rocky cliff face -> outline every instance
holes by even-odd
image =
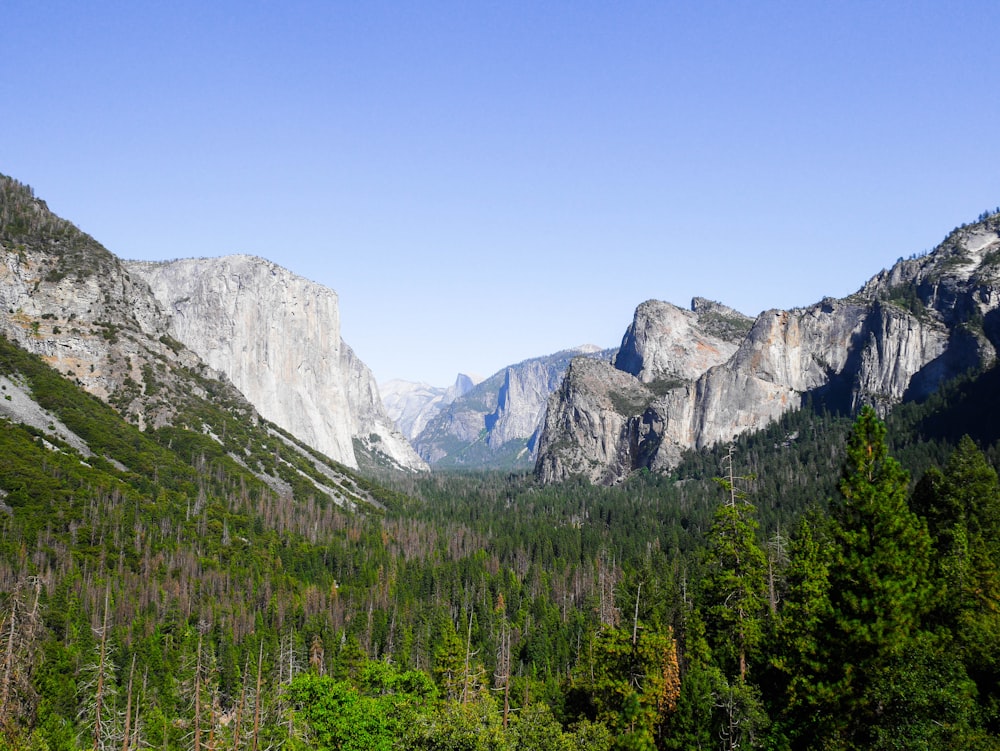
[[[371,371],[346,344],[342,343],[341,352],[342,371],[347,379],[347,391],[355,449],[363,463],[385,466],[394,466],[408,470],[427,471],[427,465],[417,454],[411,445],[398,429],[384,408],[377,384]]]
[[[220,374],[209,369],[195,354],[169,336],[169,319],[143,280],[133,277],[121,262],[94,239],[49,211],[45,203],[33,195],[31,189],[8,177],[0,176],[0,332],[23,348],[44,358],[50,365],[95,396],[110,403],[139,427],[157,427],[171,422],[179,404],[187,395],[204,396],[206,381],[227,392],[229,399],[243,399],[231,387],[218,381]]]
[[[949,378],[994,359],[1000,334],[1000,219],[996,217],[955,231],[930,255],[901,262],[874,277],[854,295],[842,300],[827,299],[806,308],[764,311],[753,323],[727,308],[696,299],[690,312],[654,300],[640,305],[613,366],[601,363],[572,364],[562,385],[550,399],[535,470],[543,481],[557,481],[579,473],[594,482],[613,483],[641,466],[661,471],[676,464],[682,451],[726,441],[745,431],[761,428],[810,397],[849,410],[868,403],[883,411],[903,400],[924,397]]]
[[[0,380],[4,399],[0,400],[0,417],[34,427],[46,448],[58,452],[63,442],[85,457],[97,455],[121,472],[135,472],[124,461],[149,466],[149,448],[159,442],[168,453],[173,446],[199,473],[230,461],[257,476],[279,499],[324,499],[348,508],[376,508],[380,503],[355,475],[267,421],[231,382],[173,336],[172,321],[146,282],[92,238],[50,212],[28,187],[0,174],[0,335],[35,355],[145,431],[159,431],[144,448],[108,436],[108,424],[93,414],[85,403],[67,402],[67,390],[53,387],[47,375],[37,381],[22,374],[35,371],[3,340],[5,374]],[[363,377],[355,377],[361,392],[365,391]]]
[[[559,385],[570,361],[576,356],[610,359],[612,352],[592,346],[585,346],[544,357],[530,359],[503,369],[442,408],[429,422],[413,443],[422,457],[433,465],[441,467],[503,467],[531,466],[548,397]]]
[[[725,361],[735,352],[740,341],[751,327],[752,319],[728,307],[700,298],[695,298],[689,311],[665,302],[652,300],[642,303],[635,312],[634,319],[625,334],[614,367],[633,375],[642,382],[648,384],[656,381],[691,380],[698,377],[710,367]]]
[[[372,374],[340,339],[339,310],[336,293],[263,259],[247,256],[230,256],[211,259],[190,259],[164,263],[128,262],[131,273],[145,280],[162,306],[170,313],[170,334],[189,347],[213,368],[226,374],[263,416],[337,461],[351,467],[358,467],[357,445],[382,456],[394,464],[410,469],[427,468],[385,414]]]

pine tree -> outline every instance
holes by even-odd
[[[1000,609],[1000,484],[996,472],[970,438],[965,436],[951,455],[943,471],[931,470],[922,478],[914,495],[914,506],[927,521],[934,546],[934,575],[938,583],[932,623],[950,639],[976,684],[988,727],[995,733],[1000,731]]]
[[[725,502],[717,508],[709,535],[706,561],[707,571],[704,583],[706,631],[712,652],[727,676],[737,675],[743,681],[746,677],[749,659],[762,640],[766,597],[765,575],[767,568],[766,556],[756,540],[757,524],[754,507],[736,484],[745,479],[734,476],[732,450],[728,456],[728,477],[720,482],[728,493]]]
[[[911,511],[907,503],[908,475],[888,452],[885,427],[870,407],[861,412],[848,439],[840,487],[843,502],[833,507],[828,543],[812,537],[812,528],[805,524],[793,546],[788,575],[789,592],[782,613],[780,653],[774,661],[787,680],[784,725],[798,747],[807,748],[872,743],[884,709],[883,689],[894,684],[893,676],[907,665],[906,653],[915,648],[922,617],[929,609],[932,590],[929,579],[931,543],[925,524]]]
[[[928,608],[931,592],[929,579],[930,541],[926,526],[909,508],[907,500],[909,475],[888,452],[885,427],[872,408],[863,408],[848,441],[840,488],[844,503],[834,507],[833,535],[835,556],[830,571],[830,592],[835,624],[844,646],[845,688],[863,680],[863,666],[902,648]]]

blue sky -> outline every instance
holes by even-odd
[[[5,0],[0,27],[0,171],[31,185],[50,206],[124,258],[160,259],[242,253],[259,254],[339,292],[343,337],[382,381],[392,377],[448,385],[459,371],[488,375],[508,364],[583,343],[617,346],[638,303],[653,297],[685,306],[695,294],[719,300],[750,314],[848,294],[897,258],[930,249],[952,228],[1000,204],[1000,60],[996,46],[995,2],[453,2],[137,2]]]

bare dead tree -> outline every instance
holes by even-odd
[[[18,580],[10,594],[0,622],[0,700],[0,727],[7,729],[12,727],[19,718],[23,718],[33,711],[36,696],[30,680],[36,641],[40,624],[38,607],[42,578],[37,576],[29,576]]]
[[[503,708],[503,727],[507,728],[509,719],[511,670],[511,630],[507,616],[505,601],[502,593],[498,593],[495,611],[500,619],[500,630],[497,649],[496,669],[494,675],[495,690],[503,692],[504,701]]]

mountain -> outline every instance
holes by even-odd
[[[413,440],[415,449],[431,465],[440,468],[503,468],[530,467],[535,455],[537,436],[542,423],[548,397],[559,384],[571,360],[576,357],[609,359],[614,353],[589,344],[546,356],[529,359],[501,370],[442,407]]]
[[[367,461],[413,470],[426,470],[426,466],[386,414],[372,373],[341,339],[337,293],[261,258],[238,255],[209,259],[187,259],[161,263],[127,262],[126,267],[133,275],[146,281],[160,304],[170,313],[170,334],[187,345],[213,368],[225,374],[265,417],[346,466],[357,467],[359,453]]]
[[[143,280],[95,240],[53,213],[27,186],[0,175],[0,338],[4,346],[3,398],[0,414],[14,423],[30,427],[52,452],[64,445],[113,473],[164,473],[169,462],[194,460],[200,464],[215,456],[232,471],[245,474],[242,484],[263,485],[281,499],[313,497],[352,507],[369,501],[359,489],[366,483],[338,463],[262,417],[253,404],[225,376],[172,336],[172,321]],[[131,424],[127,430],[68,388],[70,383],[109,406]],[[69,383],[61,385],[18,354],[18,350],[37,356]],[[157,461],[157,438],[185,455]]]
[[[288,434],[302,432],[305,443],[343,466],[358,467],[358,452],[369,462],[414,469],[427,469],[384,412],[372,374],[340,340],[337,298],[333,292],[260,259],[242,257],[161,264],[125,263],[69,222],[54,215],[32,190],[11,178],[0,175],[0,333],[114,407],[141,430],[182,423],[193,399],[222,398],[252,421],[269,420]],[[192,287],[185,295],[171,296],[164,292],[183,279]],[[169,307],[158,300],[147,278],[168,298]]]
[[[173,422],[188,396],[202,397],[206,390],[191,380],[200,378],[225,389],[220,375],[170,335],[169,320],[143,281],[134,278],[119,260],[95,240],[49,211],[44,201],[36,198],[30,188],[0,175],[0,239],[2,246],[0,273],[0,333],[29,352],[39,355],[50,365],[100,399],[107,401],[140,428],[155,428]],[[231,386],[228,396],[246,402]]]
[[[993,362],[1000,341],[1000,214],[953,231],[933,253],[896,262],[845,299],[828,298],[805,308],[764,311],[753,321],[727,308],[696,299],[689,312],[656,300],[639,305],[615,363],[575,360],[548,405],[535,471],[544,482],[560,481],[577,474],[597,483],[615,483],[640,467],[663,471],[677,464],[684,449],[707,447],[762,427],[809,399],[852,413],[868,403],[884,414],[900,401],[925,398],[946,381],[970,369]]]
[[[398,379],[391,380],[379,385],[385,410],[401,432],[411,441],[415,440],[429,422],[441,409],[469,391],[477,384],[482,381],[481,377],[464,374],[459,374],[452,386],[445,388]]]

